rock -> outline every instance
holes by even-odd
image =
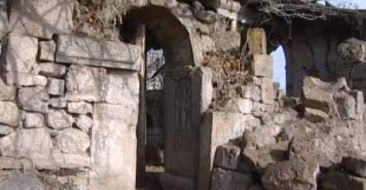
[[[241,36],[239,32],[233,31],[224,31],[220,32],[215,32],[212,36],[212,37],[215,42],[216,49],[219,51],[224,52],[232,50],[235,50],[240,48]]]
[[[43,75],[49,77],[53,77],[58,78],[63,76],[66,72],[66,67],[63,65],[55,63],[40,63],[36,66],[35,70],[39,72],[40,75]]]
[[[32,161],[33,165],[37,168],[42,169],[47,169],[54,168],[53,163],[51,159],[52,141],[50,134],[46,128],[36,128],[32,129],[19,129],[9,135],[4,137],[0,139],[0,151],[4,157],[21,158],[26,158]]]
[[[261,91],[261,102],[265,104],[273,104],[274,100],[274,92],[273,83],[271,78],[262,78]]]
[[[304,132],[302,131],[295,136],[289,146],[289,156],[290,160],[293,159],[298,159],[307,161],[308,160],[315,160],[323,167],[328,167],[336,163],[340,162],[343,153],[337,148],[337,144],[335,143],[335,139],[328,135],[314,134],[314,132]]]
[[[25,87],[34,86],[38,86],[45,87],[47,84],[47,78],[43,76],[26,73],[15,73],[9,72],[5,74],[5,80],[8,86],[9,85],[17,85],[15,86],[20,87],[27,86]]]
[[[275,144],[277,143],[276,137],[280,134],[281,130],[280,126],[276,125],[263,125],[265,126],[260,126],[253,129],[253,131],[248,130],[244,132],[243,137],[243,145],[247,146],[258,147],[263,147],[268,145]]]
[[[47,113],[48,109],[48,104],[49,96],[45,89],[44,88],[34,87],[30,87],[26,88],[23,88],[19,89],[18,96],[18,101],[21,108],[27,111],[30,111],[43,113]]]
[[[200,10],[202,11],[197,11],[193,12],[194,17],[199,21],[206,24],[211,24],[215,22],[216,21],[216,17],[217,17],[215,12],[211,11],[210,11]]]
[[[364,159],[360,159],[352,157],[343,157],[342,160],[342,164],[345,169],[352,174],[356,175],[363,178],[366,178],[366,160]]]
[[[254,85],[250,84],[252,85],[239,86],[237,89],[238,94],[239,93],[242,98],[249,99],[253,99],[251,100],[255,101],[259,102],[261,98],[261,91],[259,87],[253,84]]]
[[[352,176],[342,173],[335,171],[331,171],[328,173],[320,176],[319,184],[320,188],[330,190],[344,190],[348,189],[353,190],[365,190],[366,184],[366,179]]]
[[[56,45],[54,41],[40,41],[39,44],[39,59],[43,61],[47,61],[54,62],[55,58]]]
[[[47,125],[53,129],[55,129],[59,130],[72,127],[72,125],[74,121],[73,117],[65,112],[64,110],[50,110],[47,114]]]
[[[3,190],[46,190],[46,189],[42,182],[38,177],[36,172],[32,171],[28,171],[24,173],[17,171],[13,171],[11,174],[2,179],[0,183],[0,189]]]
[[[71,128],[68,128],[63,130],[56,136],[57,146],[61,151],[62,153],[73,154],[82,154],[86,152],[86,151],[90,146],[90,137],[85,133],[79,130]]]
[[[273,76],[273,60],[272,56],[263,54],[255,54],[253,55],[253,59],[251,62],[251,74],[255,76],[261,77],[272,78]]]
[[[139,90],[140,92],[139,78],[137,74],[133,74],[127,73],[124,71],[111,71],[113,72],[108,72],[107,78],[106,93],[105,99],[107,103],[116,104],[121,104],[132,101],[134,102],[138,102],[139,100]]]
[[[237,170],[239,165],[241,153],[241,149],[235,145],[225,144],[226,145],[219,146],[216,150],[214,161],[214,163],[215,165],[226,169]]]
[[[316,109],[321,111],[327,114],[333,114],[336,112],[336,108],[335,103],[333,97],[333,88],[332,84],[324,82],[317,78],[311,77],[304,77],[302,90],[303,90],[304,105],[309,108]]]
[[[51,98],[49,101],[49,105],[54,108],[66,108],[66,99],[63,97],[58,97],[54,98]]]
[[[338,45],[338,52],[340,56],[346,63],[351,64],[362,63],[366,62],[366,44],[365,42],[354,38],[351,38],[342,43]]]
[[[45,125],[45,120],[43,115],[38,113],[27,113],[25,114],[25,118],[24,127],[27,128],[35,128],[44,127]]]
[[[102,67],[122,69],[131,70],[138,70],[140,66],[140,62],[137,60],[140,56],[140,50],[139,46],[116,41],[100,41],[92,38],[86,37],[81,37],[70,35],[59,35],[57,42],[56,61],[62,63],[68,63],[82,65]]]
[[[337,106],[338,114],[339,112],[341,118],[346,119],[357,119],[356,114],[356,101],[354,97],[343,91],[342,92],[336,93],[334,94],[334,98],[337,105]]]
[[[51,78],[48,78],[48,81],[47,90],[50,95],[56,95],[60,96],[64,95],[65,91],[65,82],[64,80],[60,80]]]
[[[102,68],[95,68],[80,66],[72,65],[69,69],[66,80],[66,87],[67,91],[66,95],[66,99],[72,101],[79,101],[83,100],[90,101],[102,101],[102,95],[105,90],[106,73],[106,69]]]
[[[253,113],[256,112],[264,112],[271,113],[275,111],[275,109],[274,105],[260,103],[258,102],[254,102],[253,105]]]
[[[250,99],[236,98],[234,99],[230,99],[226,104],[223,109],[229,112],[234,112],[247,114],[251,113],[251,112],[253,108],[253,103]]]
[[[9,36],[7,47],[5,51],[6,61],[6,71],[15,73],[19,72],[26,73],[30,73],[35,65],[37,64],[36,62],[36,58],[38,47],[38,42],[37,38],[33,38],[12,33]]]
[[[329,118],[329,115],[324,112],[323,112],[319,110],[306,107],[305,110],[304,114],[304,118],[312,122],[319,122],[323,121],[328,118]]]
[[[1,125],[0,123],[0,137],[3,136],[4,136],[8,135],[14,131],[15,130],[11,127],[5,125]],[[0,168],[2,168],[1,166],[0,164]]]
[[[15,100],[16,89],[17,88],[12,86],[8,86],[2,81],[4,80],[0,79],[0,101],[11,101]]]
[[[73,26],[73,19],[72,21],[74,3],[73,1],[61,0],[15,0],[11,2],[10,14],[10,20],[9,22],[13,32],[17,33],[41,38],[50,39],[54,33],[60,34],[71,33]]]
[[[214,169],[212,176],[211,189],[212,190],[234,190],[249,189],[255,182],[253,176],[250,174],[246,174],[234,172],[226,170],[218,169]]]
[[[70,113],[81,114],[86,115],[84,114],[92,113],[93,111],[93,109],[92,104],[84,102],[71,102],[67,103],[67,111]]]
[[[18,108],[17,105],[12,102],[6,102],[0,101],[0,124],[3,124],[14,127],[18,126],[20,123],[20,113]]]
[[[269,164],[266,168],[264,173],[262,177],[262,182],[265,189],[272,190],[293,190],[297,189],[306,190],[316,190],[316,178],[319,172],[319,164],[314,161],[312,162],[305,162],[298,160],[288,160],[290,161],[285,161],[274,164]]]
[[[86,133],[89,133],[89,131],[93,124],[92,118],[88,117],[90,116],[82,115],[81,115],[76,118],[76,126],[80,129]]]
[[[288,160],[288,152],[287,154],[288,146],[288,141],[284,141],[274,144],[273,144],[258,148],[250,146],[246,146],[243,150],[242,155],[243,159],[250,170],[259,173],[263,173],[265,167],[269,164],[278,162]]]

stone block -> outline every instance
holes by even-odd
[[[279,134],[281,131],[281,127],[277,125],[263,125],[265,126],[260,126],[255,128],[251,130],[248,130],[243,133],[243,144],[249,146],[253,146],[258,148],[274,144],[277,142],[276,138]]]
[[[74,121],[73,117],[65,112],[64,110],[49,110],[49,111],[47,114],[47,124],[50,128],[59,130],[67,128],[71,128]]]
[[[106,91],[105,100],[107,103],[114,104],[122,104],[128,102],[137,102],[139,99],[139,93],[140,89],[139,80],[137,73],[132,74],[128,72],[124,71],[112,71],[107,73],[107,78]]]
[[[47,92],[51,95],[61,96],[65,94],[65,82],[66,81],[57,79],[49,78],[48,79]]]
[[[241,86],[236,89],[236,90],[241,97],[247,99],[252,99],[254,101],[260,101],[261,97],[261,91],[259,87],[253,84],[251,84],[249,85]]]
[[[2,39],[8,32],[8,16],[7,11],[5,5],[0,7],[0,38]]]
[[[233,170],[237,170],[239,165],[241,154],[241,149],[234,145],[226,144],[218,147],[216,150],[214,161],[215,165],[222,168],[227,169]]]
[[[250,174],[239,173],[231,171],[220,169],[215,169],[212,175],[211,190],[236,190],[249,189],[253,184],[254,186],[255,182],[254,177]]]
[[[81,114],[85,114],[83,115],[90,113],[94,112],[93,111],[93,109],[92,104],[84,102],[70,102],[68,103],[67,104],[67,111],[70,113]]]
[[[131,70],[138,70],[140,66],[140,62],[138,60],[140,56],[140,49],[138,46],[116,41],[102,41],[91,38],[85,37],[81,37],[69,35],[59,35],[57,42],[56,61],[62,63],[68,63],[82,65],[122,69]]]
[[[15,100],[16,89],[17,88],[12,86],[8,86],[2,81],[4,80],[0,79],[0,101],[10,101]]]
[[[319,110],[326,113],[326,114],[334,112],[335,103],[334,102],[332,91],[332,86],[330,83],[326,83],[316,78],[310,77],[305,77],[303,83],[302,91],[303,91],[304,104],[305,106],[310,108]]]
[[[253,109],[253,101],[249,99],[237,98],[233,99],[231,99],[227,102],[223,108],[223,110],[230,112],[236,113],[240,113],[247,114],[251,113]]]
[[[55,60],[56,45],[54,41],[40,41],[39,44],[39,59],[43,61],[47,61],[54,62]]]
[[[45,125],[45,120],[43,114],[35,113],[26,113],[25,116],[24,127],[27,128],[37,128],[44,127]]]
[[[45,87],[47,84],[47,78],[43,76],[26,73],[19,73],[9,72],[5,74],[5,80],[8,86],[9,85],[14,85],[18,87],[23,87],[38,86]]]
[[[67,74],[66,81],[66,87],[67,91],[66,96],[66,100],[73,101],[83,101],[81,100],[90,101],[101,101],[105,90],[106,73],[106,69],[102,68],[95,68],[73,65],[72,65],[69,70]]]
[[[50,134],[46,128],[36,128],[32,129],[19,129],[15,132],[5,137],[0,139],[0,149],[2,156],[6,157],[17,158],[25,158],[30,159],[35,167],[41,169],[46,168],[50,168],[52,164],[51,160],[52,140]]]
[[[16,104],[12,102],[4,102],[0,101],[0,124],[2,124],[14,127],[19,125],[20,123],[20,112]]]
[[[7,47],[5,48],[6,70],[6,71],[11,72],[17,72],[30,73],[35,65],[36,65],[36,59],[38,47],[38,39],[36,38],[29,37],[16,34],[13,33],[9,35]]]
[[[354,97],[345,92],[334,93],[334,99],[336,103],[338,112],[341,118],[346,119],[357,119],[356,112],[356,101]]]
[[[13,132],[14,132],[14,128],[12,127],[11,127],[4,125],[0,124],[0,136],[4,136],[8,135]],[[0,163],[0,168],[2,168],[1,165]]]
[[[11,4],[10,19],[9,23],[11,28],[13,32],[22,34],[41,38],[50,39],[54,33],[60,34],[71,33],[73,26],[73,21],[72,19],[74,2],[65,0],[14,0]]]
[[[366,178],[366,160],[361,158],[347,157],[343,157],[342,160],[342,165],[345,170],[350,173],[357,176],[364,178]]]
[[[63,65],[55,63],[39,63],[35,68],[36,72],[37,72],[41,75],[47,76],[48,77],[52,77],[59,78],[63,76],[66,72],[66,67]]]
[[[314,161],[310,162],[310,161],[306,162],[306,163],[300,160],[291,160],[289,161],[285,161],[274,164],[269,164],[266,168],[262,177],[262,182],[265,189],[278,190],[292,190],[296,189],[311,190],[317,190],[317,176],[320,171],[319,164]]]
[[[255,54],[253,55],[253,59],[251,62],[251,67],[250,65],[251,70],[251,74],[255,76],[260,77],[272,78],[273,76],[273,60],[272,56],[268,55],[260,54]]]
[[[363,116],[362,115],[364,114],[365,110],[364,96],[362,91],[356,90],[355,90],[351,92],[351,95],[355,98],[356,102],[356,114]]]
[[[66,99],[63,97],[54,97],[55,98],[51,98],[49,101],[49,103],[50,107],[55,108],[66,108]]]
[[[274,100],[274,92],[273,83],[271,78],[262,78],[261,91],[261,102],[265,104],[273,104]]]
[[[71,154],[82,154],[86,153],[86,151],[90,146],[91,142],[89,136],[85,133],[79,130],[71,128],[67,128],[59,132],[59,133],[56,137],[57,146],[60,150],[62,153]]]
[[[59,151],[53,151],[52,153],[52,157],[54,161],[55,166],[60,167],[58,168],[75,169],[86,168],[90,168],[90,158],[88,154],[87,153],[81,154],[66,154],[62,153]]]
[[[76,126],[84,132],[87,133],[89,133],[89,131],[93,124],[93,120],[89,116],[83,115],[81,115],[76,118]]]
[[[331,171],[328,173],[320,176],[319,182],[319,186],[323,189],[336,190],[343,190],[347,189],[358,190],[365,190],[366,188],[366,179],[362,178],[356,177],[339,172],[335,171]]]
[[[91,189],[116,189],[135,190],[137,146],[136,128],[138,119],[138,101],[133,106],[127,103],[122,105],[94,104],[93,113],[93,120],[91,154],[91,168],[93,168],[90,181]]]
[[[304,114],[304,118],[312,122],[319,122],[323,121],[328,118],[329,118],[329,115],[322,111],[316,109],[308,108],[306,106]]]
[[[204,114],[200,130],[199,150],[201,150],[199,153],[199,160],[198,183],[199,189],[208,189],[210,184],[210,174],[212,170],[214,161],[215,152],[217,147],[227,142],[232,139],[240,137],[243,133],[249,126],[246,126],[245,123],[244,115],[240,113],[214,112],[209,112]]]
[[[35,190],[46,190],[45,185],[43,184],[41,179],[39,178],[37,173],[33,171],[28,171],[20,172],[14,171],[9,173],[9,175],[4,175],[4,177],[2,177],[2,183],[0,183],[0,189],[5,190],[18,190],[22,189]]]
[[[46,113],[48,110],[48,104],[49,96],[45,89],[44,88],[34,87],[30,87],[26,88],[23,88],[19,89],[18,96],[18,101],[21,108],[27,111]]]
[[[267,38],[264,29],[260,28],[253,28],[248,30],[247,35],[248,44],[249,52],[250,55],[258,54],[262,54],[266,55],[267,53]]]
[[[4,157],[0,158],[0,168],[2,168],[4,170],[14,170],[12,169],[18,170],[22,169],[31,170],[33,166],[32,167],[32,163],[28,160],[24,159],[8,158],[2,158]]]

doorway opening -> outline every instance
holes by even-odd
[[[286,64],[287,66],[286,60],[286,56],[282,45],[281,45],[277,47],[277,49],[270,53],[273,58],[274,62],[273,73],[274,81],[278,83],[279,84],[279,88],[285,92],[286,94],[287,82],[287,71]]]

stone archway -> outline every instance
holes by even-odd
[[[202,51],[200,47],[197,43],[195,31],[189,18],[182,14],[178,8],[168,8],[157,6],[148,6],[144,7],[131,9],[124,18],[125,23],[123,29],[129,26],[137,25],[135,23],[143,23],[148,31],[152,33],[164,52],[166,63],[164,74],[164,123],[165,129],[164,164],[167,178],[181,178],[186,179],[190,187],[194,188],[199,166],[199,130],[201,113],[207,109],[209,102],[205,102],[203,95],[204,81],[211,81],[204,78],[211,77],[210,72],[200,67],[202,59]],[[162,180],[165,189],[178,189],[169,184],[170,180]],[[131,32],[136,33],[137,31]]]

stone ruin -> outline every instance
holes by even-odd
[[[101,189],[116,190],[238,190],[366,190],[365,91],[366,53],[365,12],[339,9],[304,1],[250,0],[177,1],[173,0],[98,1],[80,0],[0,0],[0,35],[1,39],[0,80],[0,190],[24,189],[37,190],[97,190]],[[286,92],[273,80],[275,63],[270,53],[281,44],[285,50],[287,83]]]

